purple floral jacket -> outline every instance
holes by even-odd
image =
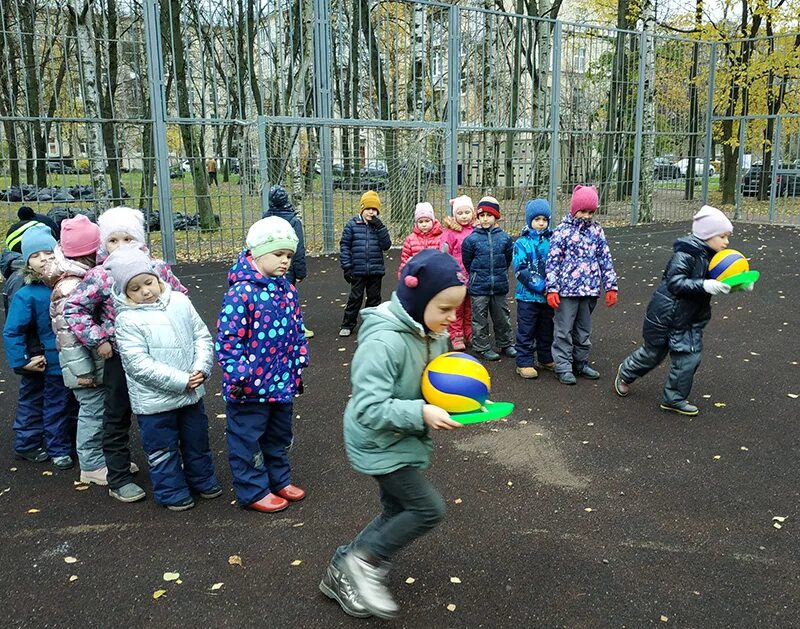
[[[113,281],[102,265],[107,255],[101,251],[97,258],[97,266],[87,271],[83,279],[63,305],[63,315],[68,325],[81,344],[92,349],[107,341],[116,347],[115,338],[115,321],[116,315],[112,293]],[[175,290],[187,295],[188,291],[173,274],[168,264],[162,260],[153,258],[155,270],[161,279]]]
[[[553,233],[546,265],[546,293],[555,292],[565,297],[576,297],[599,296],[603,288],[606,292],[618,290],[618,283],[607,241],[602,228],[597,222],[578,219],[567,214]]]

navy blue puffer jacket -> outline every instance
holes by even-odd
[[[382,253],[391,247],[391,237],[387,229],[376,215],[369,224],[359,215],[354,217],[345,225],[340,242],[340,263],[343,270],[348,271],[354,277],[379,276],[385,275],[384,257]]]
[[[495,226],[489,229],[475,228],[472,234],[465,239],[462,246],[462,259],[469,278],[468,290],[470,295],[484,296],[489,295],[503,295],[509,292],[508,270],[513,258],[513,241],[500,227]]]
[[[702,332],[711,317],[710,296],[703,288],[710,260],[714,253],[704,241],[694,235],[677,239],[673,246],[674,252],[667,264],[661,282],[652,297],[648,305],[643,326],[643,336],[645,341],[651,345],[660,346],[668,345],[673,352],[697,352],[702,350]]]

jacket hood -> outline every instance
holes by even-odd
[[[45,282],[49,285],[53,285],[60,279],[65,276],[73,276],[82,278],[91,267],[75,260],[66,257],[63,252],[59,243],[54,249],[54,260],[49,266],[45,274]]]
[[[17,270],[21,269],[24,265],[21,253],[5,248],[0,256],[0,269],[4,278],[7,279]]]
[[[257,270],[248,250],[243,250],[234,264],[229,271],[227,277],[229,287],[241,281],[267,286],[269,283],[284,282],[289,283],[285,276],[280,278],[264,276]]]
[[[681,252],[693,255],[705,255],[710,258],[716,253],[701,239],[693,235],[689,235],[678,239],[673,243],[673,248],[676,253]]]
[[[44,283],[44,277],[39,273],[35,271],[29,266],[25,265],[27,266],[22,267],[22,275],[24,283],[27,285],[39,283]]]
[[[276,216],[288,220],[297,216],[297,211],[292,204],[281,206],[275,206],[270,203],[268,210],[264,213],[263,217]]]
[[[393,292],[390,301],[381,303],[379,306],[362,310],[363,323],[359,332],[359,343],[374,335],[379,335],[384,332],[389,331],[413,334],[423,338],[425,334],[423,327],[411,318],[400,303],[395,292]]]
[[[523,227],[520,233],[520,237],[525,237],[537,240],[543,237],[551,237],[553,232],[549,227],[543,230],[535,230],[531,228],[527,227]]]
[[[437,219],[433,219],[433,223],[431,228],[428,232],[424,233],[420,231],[418,225],[415,223],[413,230],[414,233],[422,237],[431,237],[440,236],[443,230],[441,224]]]
[[[170,301],[172,291],[171,287],[159,278],[159,282],[161,286],[162,292],[159,298],[154,302],[150,304],[136,304],[129,300],[126,295],[121,294],[116,291],[112,291],[116,313],[118,314],[127,310],[165,310]]]
[[[590,226],[595,223],[594,219],[590,220],[582,219],[575,217],[570,214],[566,214],[562,220],[562,224],[566,225],[570,225],[576,228],[580,229],[584,229]]]

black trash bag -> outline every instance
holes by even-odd
[[[160,231],[160,215],[158,212],[151,210],[142,210],[145,220],[146,229],[150,232]]]
[[[60,230],[62,221],[70,217],[70,208],[66,207],[53,207],[47,212],[47,216],[57,224]]]
[[[38,194],[39,190],[37,186],[26,184],[22,186],[23,201],[37,201]]]
[[[97,219],[95,211],[91,209],[85,208],[70,207],[70,218],[74,218],[76,216],[80,214],[86,216],[91,222],[96,223]]]
[[[62,188],[62,189],[56,191],[52,196],[52,202],[71,202],[76,200],[67,190]]]
[[[4,200],[9,202],[16,203],[22,202],[24,196],[23,192],[20,187],[15,186],[10,187],[2,193],[0,193],[0,200]]]

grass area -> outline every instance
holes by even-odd
[[[261,216],[260,190],[243,190],[235,174],[229,182],[211,187],[210,198],[213,212],[220,217],[220,228],[212,231],[189,230],[175,232],[177,259],[182,262],[231,259],[241,250],[248,227]],[[689,220],[700,205],[701,181],[696,181],[695,200],[683,200],[684,180],[656,181],[656,193],[654,201],[654,221]],[[320,176],[313,180],[312,191],[306,194],[298,208],[302,210],[307,248],[311,253],[325,250],[321,183]],[[357,211],[361,191],[334,190],[333,197],[331,243],[335,251],[344,225]],[[514,190],[510,198],[500,199],[503,210],[502,227],[510,233],[517,234],[523,225],[522,208],[532,192],[523,186]],[[191,175],[187,174],[183,178],[170,180],[170,193],[174,212],[193,216],[197,211]],[[599,218],[605,226],[627,225],[630,221],[631,207],[630,198],[619,201],[610,201],[601,211]],[[777,223],[800,224],[800,197],[778,199],[776,205]],[[430,200],[440,217],[448,208],[448,196],[443,185],[430,184],[418,193],[420,200]],[[740,214],[743,220],[765,221],[769,213],[769,202],[744,197]],[[379,192],[385,204],[381,218],[389,226],[395,246],[400,244],[412,225],[393,224],[391,203],[386,192]],[[132,197],[125,202],[135,207],[142,205],[139,195],[142,178],[142,172],[123,173],[123,184]],[[0,202],[0,229],[3,233],[17,220],[16,213],[21,203]],[[50,175],[50,186],[65,187],[90,183],[88,175]],[[55,205],[93,208],[92,202],[75,201],[71,203],[25,202],[37,211],[45,214]],[[719,175],[710,179],[709,202],[720,207],[722,194],[719,190]],[[568,210],[569,192],[561,189],[557,193],[556,216],[561,216]],[[161,254],[161,233],[154,232],[149,235],[151,249]],[[459,190],[477,201],[482,195],[481,189],[468,187]],[[0,190],[10,186],[9,178],[0,176]],[[153,189],[152,209],[158,210],[157,188]],[[734,208],[730,206],[722,208],[733,214]]]

